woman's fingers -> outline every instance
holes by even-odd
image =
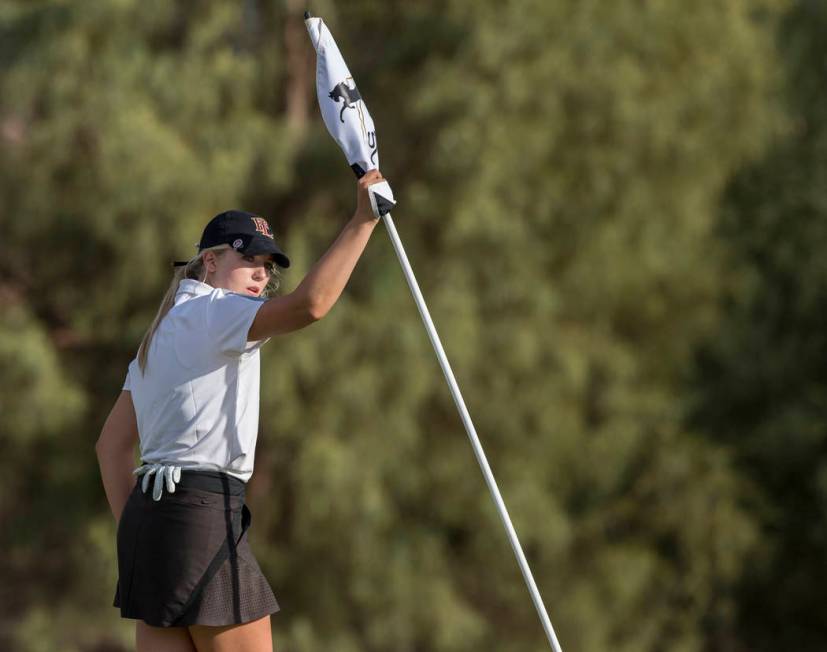
[[[359,180],[361,184],[365,186],[369,185],[374,182],[384,180],[379,170],[370,170]]]
[[[387,183],[379,170],[370,170],[357,181],[357,206],[355,216],[363,218],[365,222],[375,222],[377,216],[373,211],[370,195],[369,187],[376,184],[383,183]]]

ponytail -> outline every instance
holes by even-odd
[[[202,255],[207,251],[214,251],[220,256],[230,247],[226,243],[202,250],[196,256],[189,260],[185,266],[176,267],[170,284],[153,321],[143,338],[139,347],[137,357],[142,374],[145,373],[149,348],[153,337],[160,323],[169,311],[173,307],[179,284],[185,278],[197,280],[204,283],[206,279],[206,270],[204,266]]]

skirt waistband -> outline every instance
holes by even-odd
[[[246,486],[244,482],[238,478],[219,471],[189,469],[182,469],[180,479],[175,485],[179,487],[199,489],[219,493],[230,495],[239,495],[244,496]]]
[[[212,469],[192,468],[185,468],[172,463],[143,463],[132,472],[139,476],[138,481],[144,494],[148,490],[151,478],[153,482],[152,496],[155,501],[161,500],[164,488],[169,492],[174,492],[176,487],[193,488],[221,494],[244,497],[246,485],[243,481],[222,471]]]

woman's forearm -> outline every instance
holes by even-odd
[[[100,468],[102,480],[107,498],[116,523],[118,523],[126,502],[135,484],[136,480],[132,472],[135,467],[135,456],[134,449],[129,450],[103,447],[97,447],[96,451]]]
[[[323,317],[337,301],[344,289],[378,221],[361,219],[355,216],[346,225],[332,245],[317,262],[295,290],[304,293],[313,314],[317,318]]]

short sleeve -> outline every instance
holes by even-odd
[[[207,332],[211,342],[220,353],[236,356],[253,351],[267,341],[267,339],[256,342],[247,342],[247,335],[258,311],[267,299],[229,292],[213,294],[208,307],[206,319]]]
[[[122,390],[125,391],[130,391],[131,393],[131,379],[130,372],[128,369],[127,373]]]

